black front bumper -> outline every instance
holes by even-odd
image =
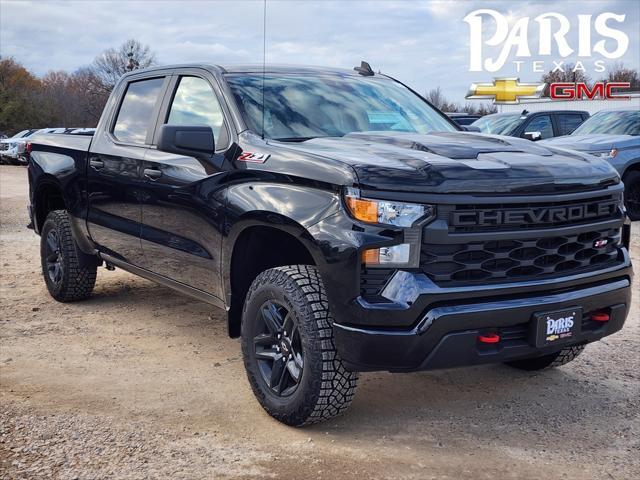
[[[458,303],[433,307],[425,313],[414,327],[408,330],[400,329],[364,328],[334,323],[335,342],[338,352],[349,368],[355,371],[387,370],[392,371],[411,371],[455,367],[499,362],[534,357],[552,353],[565,346],[588,343],[619,331],[622,327],[627,315],[631,298],[631,272],[629,267],[628,276],[566,290],[557,290],[553,293],[502,299],[485,300],[478,303]],[[568,309],[575,307],[582,307],[583,319],[581,332],[567,344],[536,349],[529,333],[533,316],[537,313]],[[483,344],[478,341],[478,335],[491,331],[499,333],[501,341],[495,344]],[[607,310],[611,316],[609,322],[596,322],[590,319],[591,312]]]

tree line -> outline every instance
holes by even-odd
[[[49,72],[40,79],[13,58],[0,58],[0,132],[9,135],[28,128],[63,127],[95,127],[110,93],[120,77],[128,71],[157,64],[156,55],[149,47],[132,38],[116,48],[109,48],[96,56],[91,65],[82,67],[71,73],[62,70]],[[497,112],[496,106],[486,102],[478,103],[469,102],[462,104],[447,100],[438,86],[428,91],[425,96],[433,105],[445,112],[465,112],[471,114],[484,115]],[[632,91],[640,91],[640,78],[637,70],[624,67],[623,63],[617,63],[601,81],[612,82],[630,82]],[[550,71],[542,76],[541,82],[584,82],[591,85],[593,81],[587,74],[568,65],[563,71]],[[548,88],[543,96],[548,96]]]
[[[149,47],[132,38],[116,48],[109,48],[96,56],[91,65],[82,67],[71,73],[62,70],[49,72],[40,79],[13,58],[0,58],[0,133],[11,135],[19,131],[30,128],[61,127],[95,127],[110,93],[119,78],[128,71],[140,68],[145,68],[156,64],[156,57]]]

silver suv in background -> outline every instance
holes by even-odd
[[[569,149],[589,153],[605,159],[618,171],[625,185],[625,204],[631,220],[640,220],[640,112],[635,108],[601,111],[595,114],[582,124],[571,134],[543,141],[544,145]]]

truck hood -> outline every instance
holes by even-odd
[[[351,133],[339,138],[319,138],[296,144],[278,144],[283,148],[346,163],[354,169],[359,187],[369,190],[392,190],[437,193],[534,193],[592,189],[619,182],[617,173],[606,161],[577,152],[559,150],[514,137],[478,134],[473,132],[448,132],[424,134],[385,132]]]
[[[538,144],[563,148],[587,152],[603,152],[615,147],[617,148],[640,147],[640,137],[629,135],[592,134],[590,135],[569,135],[540,141]]]

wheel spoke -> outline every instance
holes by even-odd
[[[280,359],[281,355],[273,350],[264,350],[260,351],[256,351],[255,355],[258,360],[265,360],[269,361],[276,362]]]
[[[274,362],[271,373],[270,386],[278,393],[282,392],[283,381],[286,373],[285,362],[282,361],[281,356]]]
[[[56,283],[60,281],[61,277],[61,269],[59,264],[57,262],[54,266],[54,280]]]
[[[270,333],[274,335],[281,330],[282,326],[280,313],[278,311],[276,306],[271,302],[269,302],[262,308],[261,313],[267,327]]]
[[[295,360],[295,356],[294,355],[294,359],[289,360],[286,365],[288,371],[295,382],[295,383],[299,383],[301,371],[302,369],[297,364]]]
[[[52,253],[57,253],[58,249],[58,244],[57,239],[53,231],[52,231],[48,233],[47,238],[47,245],[49,249]]]
[[[273,335],[264,333],[255,336],[254,339],[254,343],[257,347],[258,345],[263,346],[271,346],[275,344],[276,344],[276,339]]]
[[[289,336],[293,342],[294,339],[295,334],[296,335],[298,328],[297,322],[293,322],[292,325],[291,331],[290,331]]]
[[[294,352],[292,355],[293,360],[298,368],[301,369],[303,368],[303,357],[299,354]]]

